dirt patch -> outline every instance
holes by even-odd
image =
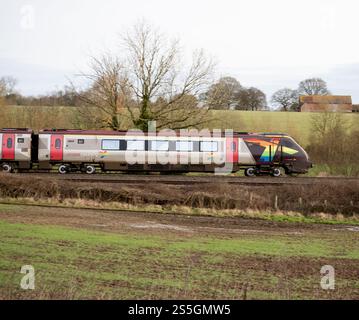
[[[150,233],[167,232],[183,234],[213,234],[219,236],[237,236],[241,234],[286,235],[293,235],[302,236],[310,232],[348,232],[348,227],[344,225],[329,225],[287,222],[276,222],[259,219],[229,218],[227,217],[219,218],[207,216],[201,216],[166,214],[161,214],[137,212],[96,210],[65,208],[53,208],[30,206],[24,206],[18,205],[19,210],[0,210],[0,218],[12,222],[48,225],[60,225],[72,227],[113,232],[120,232],[139,229],[143,229],[143,232]]]

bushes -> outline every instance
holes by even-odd
[[[313,162],[326,170],[331,175],[359,176],[359,163],[358,159],[359,137],[359,127],[355,126],[356,122],[349,124],[345,119],[342,114],[336,113],[323,113],[313,115],[312,120],[313,139],[310,145],[306,148]],[[355,128],[351,128],[354,124]]]
[[[186,206],[194,208],[209,208],[217,210],[235,209],[244,210],[249,209],[266,211],[275,209],[275,198],[277,197],[278,210],[295,211],[305,214],[320,212],[336,214],[352,215],[359,212],[359,182],[354,180],[344,181],[324,181],[320,183],[301,185],[284,185],[259,187],[247,186],[236,186],[223,183],[216,183],[204,185],[200,184],[178,185],[168,185],[157,183],[150,183],[143,185],[120,186],[116,184],[104,184],[98,183],[90,185],[83,182],[74,182],[70,184],[63,180],[54,181],[45,178],[19,177],[12,175],[10,180],[6,175],[0,175],[0,198],[18,198],[53,199],[58,202],[67,199],[77,199],[90,200],[98,202],[115,202],[141,206],[153,205],[170,206]]]

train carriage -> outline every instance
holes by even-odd
[[[258,174],[271,174],[275,176],[280,176],[282,167],[287,174],[294,173],[306,173],[311,166],[308,155],[293,138],[285,134],[269,133],[235,133],[232,137],[212,135],[206,136],[180,136],[176,133],[171,135],[164,133],[152,135],[146,135],[141,132],[96,131],[74,130],[42,130],[38,137],[38,157],[40,169],[50,169],[54,165],[59,164],[59,173],[82,171],[90,174],[96,172],[96,166],[106,171],[112,170],[121,171],[200,172],[212,172],[218,168],[230,165],[230,169],[233,173],[243,168],[247,176],[252,176]]]
[[[5,129],[0,129],[0,167],[3,171],[7,172],[11,172],[15,169],[30,169],[32,162],[32,145],[33,147],[32,138],[32,130],[19,128],[20,129]]]

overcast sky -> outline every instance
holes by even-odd
[[[299,81],[309,77],[321,77],[328,82],[329,89],[335,94],[344,95],[352,95],[354,102],[359,103],[359,27],[358,20],[359,0],[181,0],[26,0],[0,0],[0,76],[11,75],[18,79],[18,89],[21,93],[37,95],[62,88],[75,73],[86,68],[89,56],[108,49],[114,51],[118,48],[118,35],[136,22],[144,18],[168,35],[180,38],[183,47],[188,51],[202,48],[218,61],[217,76],[234,76],[245,86],[254,86],[264,91],[269,99],[273,92],[284,87],[296,88]]]

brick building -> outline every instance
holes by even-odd
[[[313,95],[311,96],[300,96],[299,100],[300,108],[301,112],[352,112],[353,108],[351,96],[339,96],[327,95],[325,96]]]

